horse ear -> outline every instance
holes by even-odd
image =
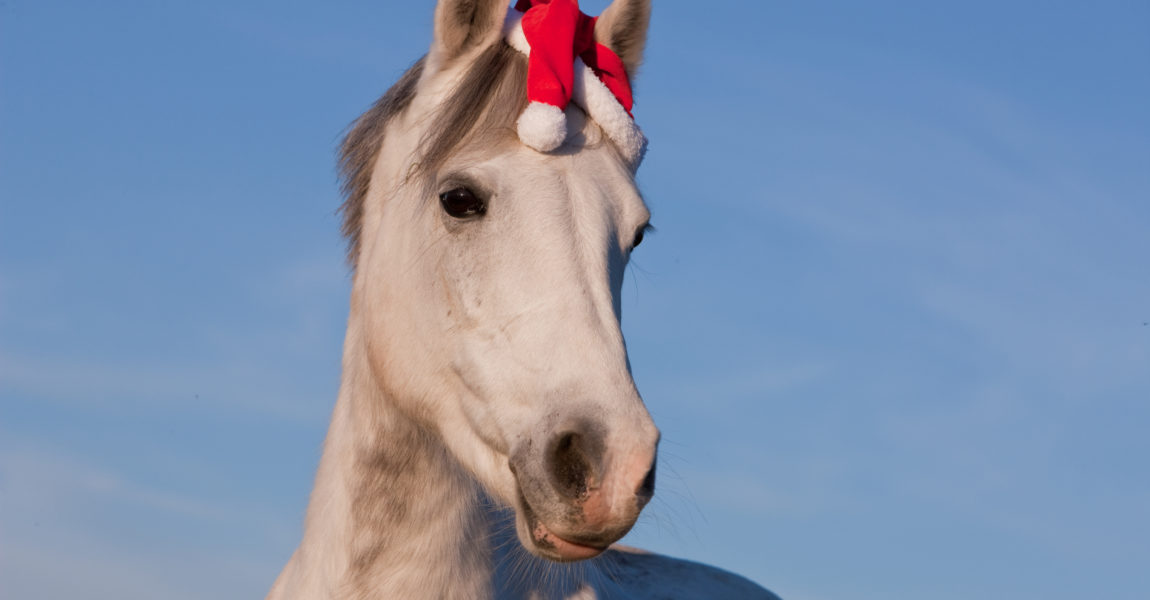
[[[439,0],[435,13],[434,39],[431,51],[432,63],[442,65],[499,34],[508,10],[507,0]]]
[[[609,7],[602,12],[596,24],[594,33],[596,41],[608,47],[620,57],[626,68],[629,76],[634,77],[641,62],[646,41],[651,11],[651,0],[614,0]]]

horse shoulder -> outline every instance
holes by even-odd
[[[619,597],[652,600],[779,600],[778,596],[746,578],[712,566],[681,559],[673,558],[617,545],[610,548],[603,558],[611,566],[606,569],[619,588]],[[616,597],[614,593],[607,597]]]

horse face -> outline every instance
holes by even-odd
[[[632,382],[620,326],[620,294],[625,266],[637,236],[650,218],[628,171],[591,123],[569,141],[567,153],[551,157],[517,145],[499,156],[447,164],[437,190],[446,201],[439,205],[444,248],[439,263],[440,296],[447,326],[458,336],[449,358],[461,392],[460,408],[470,430],[503,456],[514,478],[520,535],[532,547],[551,558],[576,558],[593,553],[626,533],[653,491],[653,465],[658,434]],[[470,190],[484,208],[482,215],[460,217],[452,214],[451,196],[464,195],[458,190]],[[568,111],[572,124],[582,120],[577,108]]]
[[[517,509],[518,529],[526,547],[552,559],[592,557],[627,531],[653,492],[653,467],[658,434],[632,382],[620,325],[620,291],[628,255],[650,218],[626,166],[590,122],[585,124],[559,153],[547,155],[513,144],[492,155],[476,148],[445,161],[432,182],[388,199],[359,270],[361,300],[371,304],[367,326],[372,369],[391,387],[390,396],[410,414],[436,429],[461,462],[496,496]],[[583,123],[582,115],[574,107],[568,111],[572,125]]]
[[[620,294],[625,265],[649,218],[629,167],[595,124],[573,106],[567,110],[569,137],[560,149],[544,155],[513,140],[478,139],[462,144],[422,179],[407,176],[415,165],[411,150],[427,138],[426,128],[469,66],[467,52],[451,57],[446,45],[444,17],[444,0],[437,15],[437,40],[410,110],[391,125],[378,160],[365,221],[353,302],[366,303],[362,325],[372,370],[390,401],[440,435],[445,445],[490,494],[515,509],[517,534],[528,551],[557,561],[593,557],[628,531],[652,494],[658,433],[633,384],[620,327]]]

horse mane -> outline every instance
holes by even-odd
[[[515,138],[514,124],[527,103],[526,86],[527,59],[501,40],[482,50],[429,124],[417,150],[419,155],[409,176],[433,174],[464,141],[496,142],[498,138]],[[416,96],[417,87],[426,66],[426,55],[412,65],[400,78],[371,108],[353,122],[339,149],[339,170],[344,201],[339,210],[343,218],[341,230],[348,244],[348,261],[354,269],[357,261],[366,199],[371,183],[371,177],[390,121],[408,108]]]

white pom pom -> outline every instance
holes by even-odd
[[[559,107],[539,102],[531,102],[518,119],[517,128],[519,137],[523,143],[532,148],[542,152],[547,152],[558,148],[566,138],[566,118],[564,113]]]

